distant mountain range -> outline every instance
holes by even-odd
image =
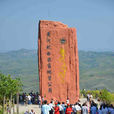
[[[79,51],[79,58],[80,76],[80,88],[83,89],[83,88],[88,89],[99,89],[106,88],[114,92],[114,52],[95,52],[89,51],[87,52],[83,51]],[[27,92],[30,92],[31,90],[38,91],[38,88],[40,87],[37,86],[39,82],[38,81],[38,63],[37,50],[30,50],[22,49],[17,51],[13,51],[2,53],[0,53],[0,71],[5,74],[11,74],[13,78],[14,77],[20,77],[23,83],[23,90]]]

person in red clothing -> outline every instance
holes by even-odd
[[[72,107],[72,105],[67,104],[67,106],[65,114],[71,114],[73,112]]]
[[[58,108],[57,103],[55,103],[54,112],[54,114],[60,114],[59,110],[59,106]]]

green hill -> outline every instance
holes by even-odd
[[[114,52],[91,52],[79,51],[79,56],[80,74],[80,88],[83,89],[83,88],[87,89],[104,88],[104,87],[110,89],[108,90],[114,91],[113,84],[114,86]],[[38,67],[37,62],[38,64],[37,55],[37,51],[35,50],[30,50],[23,49],[16,51],[12,51],[5,53],[0,53],[0,71],[5,74],[10,74],[14,77],[20,77],[23,83],[23,87],[24,91],[28,92],[32,90],[37,91],[38,89]]]

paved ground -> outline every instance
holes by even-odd
[[[30,112],[32,108],[35,112],[35,114],[41,114],[41,110],[38,105],[19,105],[19,114],[24,114],[24,112],[28,111],[27,110]],[[16,104],[15,106],[15,113],[16,111]],[[13,109],[12,112],[11,114],[13,114]]]

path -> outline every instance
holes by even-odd
[[[38,105],[19,105],[19,114],[24,114],[24,112],[28,111],[27,110],[30,112],[32,108],[35,112],[35,114],[41,114],[41,110]],[[16,104],[15,106],[15,113],[16,111]],[[13,114],[13,110],[12,113],[10,114]]]

